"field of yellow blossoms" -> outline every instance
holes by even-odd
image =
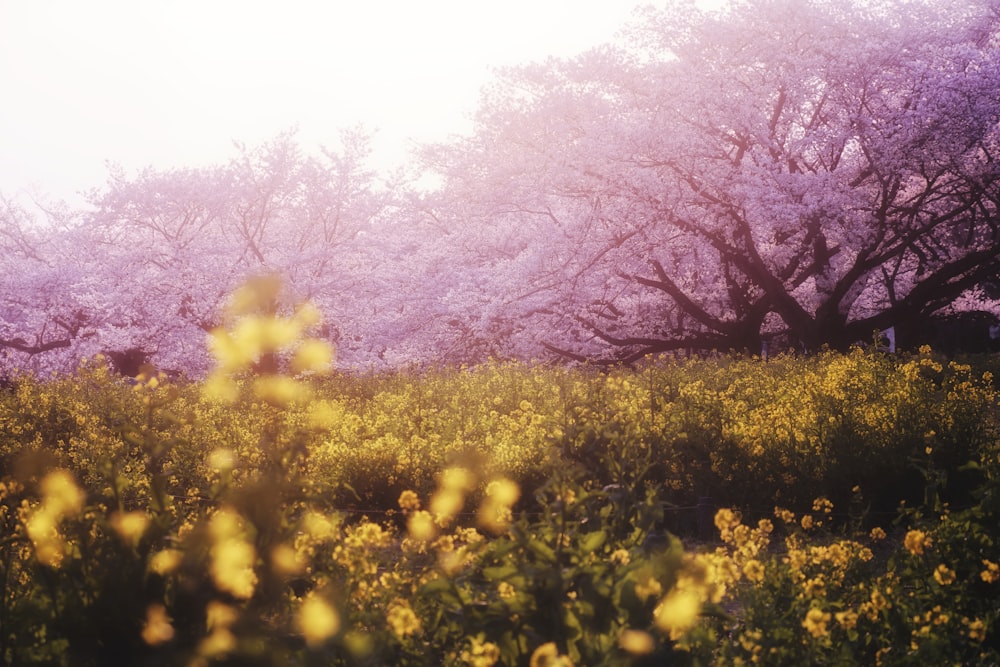
[[[265,282],[236,295],[225,327],[211,336],[218,370],[202,382],[169,381],[151,369],[131,383],[110,373],[102,359],[91,360],[70,378],[20,378],[0,393],[0,658],[5,665],[525,665],[1000,665],[1000,535],[1000,420],[991,357],[958,364],[925,350],[911,356],[862,352],[762,360],[733,357],[693,360],[659,359],[634,369],[563,368],[502,363],[408,374],[351,376],[329,372],[333,351],[308,336],[317,316],[307,305],[278,316]]]

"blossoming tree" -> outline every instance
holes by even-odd
[[[6,366],[55,367],[101,350],[147,357],[163,367],[199,374],[208,367],[203,344],[228,293],[253,274],[281,273],[293,301],[309,299],[325,313],[327,337],[344,365],[365,366],[507,357],[629,360],[669,350],[760,350],[769,343],[809,350],[870,340],[874,331],[894,326],[903,338],[926,318],[949,308],[976,309],[1000,272],[1000,141],[1000,15],[993,0],[959,0],[944,7],[929,0],[850,1],[740,0],[712,13],[685,2],[643,11],[617,42],[580,55],[504,70],[484,92],[473,134],[423,149],[413,171],[422,183],[383,182],[369,169],[367,136],[345,131],[338,148],[307,155],[288,133],[212,168],[113,173],[88,212],[51,212],[52,225],[39,225],[13,203],[0,211],[4,292],[0,296],[0,345]]]
[[[546,63],[509,72],[485,99],[476,135],[461,144],[439,148],[427,157],[442,170],[453,199],[452,216],[476,220],[468,232],[479,236],[484,225],[495,235],[491,258],[522,276],[519,305],[509,315],[540,317],[541,342],[570,356],[589,356],[611,348],[617,358],[677,349],[758,349],[774,337],[811,350],[825,344],[841,348],[889,326],[911,327],[1000,271],[997,149],[1000,90],[996,7],[972,0],[943,7],[927,3],[833,3],[762,0],[734,3],[723,13],[703,13],[687,5],[647,11],[628,33],[623,46],[596,50],[572,61]],[[511,293],[505,281],[497,282],[504,300]]]

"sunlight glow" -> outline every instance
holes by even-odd
[[[375,153],[384,166],[403,162],[410,140],[439,140],[468,129],[479,91],[494,67],[574,54],[611,38],[637,3],[511,0],[503,3],[471,3],[460,0],[380,0],[362,3],[321,3],[297,0],[282,3],[178,0],[170,3],[139,3],[128,0],[102,0],[84,3],[58,0],[44,3],[8,3],[0,11],[0,84],[9,103],[0,106],[0,192],[10,195],[28,186],[60,198],[104,182],[106,160],[127,168],[197,166],[224,160],[232,155],[232,141],[254,144],[295,126],[306,143],[331,143],[340,128],[360,123],[376,132]]]

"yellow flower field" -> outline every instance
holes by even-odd
[[[219,369],[204,382],[171,381],[151,370],[131,383],[113,375],[97,358],[69,377],[18,380],[0,394],[0,507],[3,596],[0,606],[0,653],[5,664],[555,665],[732,664],[997,664],[998,504],[997,392],[985,358],[963,366],[929,352],[895,357],[860,351],[761,360],[723,356],[699,360],[657,359],[632,369],[569,368],[505,363],[404,374],[351,376],[330,371],[331,350],[308,336],[315,317],[305,305],[284,318],[245,294],[235,300],[227,326],[211,336]]]

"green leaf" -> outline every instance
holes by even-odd
[[[504,565],[483,568],[482,573],[485,578],[490,581],[502,581],[518,573],[519,569],[516,564],[509,563]]]
[[[596,551],[607,542],[607,534],[602,530],[586,533],[580,540],[579,544],[581,551],[588,553]]]
[[[553,563],[557,561],[556,555],[553,549],[548,544],[536,539],[530,541],[527,548],[541,560]]]

